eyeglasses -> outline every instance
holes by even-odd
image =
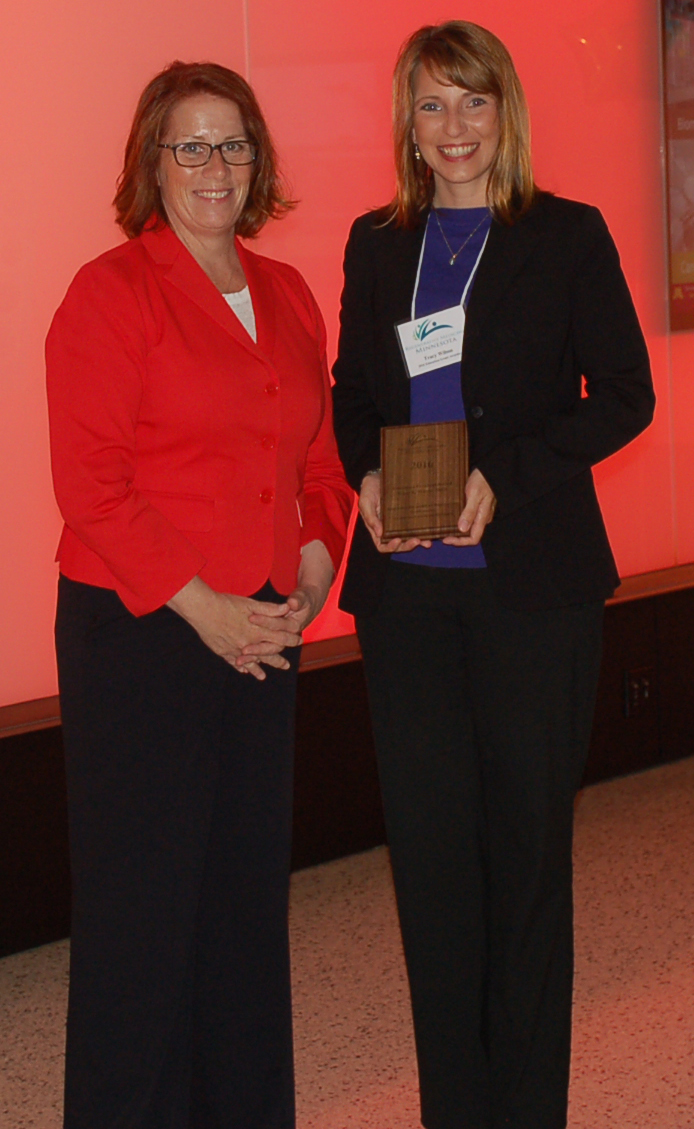
[[[198,167],[206,165],[211,159],[214,151],[219,150],[221,157],[227,165],[241,166],[248,165],[255,161],[257,154],[257,146],[245,140],[230,140],[216,145],[199,142],[186,142],[173,145],[159,143],[158,147],[171,150],[177,164],[184,167]]]

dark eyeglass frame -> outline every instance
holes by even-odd
[[[202,142],[188,142],[178,143],[174,145],[159,143],[157,147],[171,150],[177,164],[181,167],[191,168],[196,167],[203,167],[209,163],[215,150],[219,150],[221,157],[225,164],[231,167],[243,167],[254,163],[257,157],[258,146],[244,139],[232,139],[215,145]],[[206,159],[198,163],[190,164],[183,164],[179,159],[178,150],[190,144],[195,144],[209,151]],[[242,161],[231,161],[226,158],[223,150],[224,146],[232,143],[232,141],[248,146],[250,159]]]

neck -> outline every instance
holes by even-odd
[[[193,233],[170,219],[172,229],[202,269],[221,292],[233,292],[244,288],[246,281],[236,247],[234,231]]]
[[[432,205],[436,208],[478,208],[487,206],[486,183],[475,182],[462,184],[452,184],[435,178],[435,191]]]

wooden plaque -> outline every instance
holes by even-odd
[[[381,516],[383,524],[383,543],[399,536],[405,538],[438,539],[460,533],[457,523],[465,504],[465,486],[468,475],[468,439],[466,421],[456,421],[381,428]]]

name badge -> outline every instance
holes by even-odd
[[[413,378],[453,364],[461,362],[465,321],[465,313],[463,305],[459,304],[430,315],[406,321],[396,324],[398,339],[409,377]]]

